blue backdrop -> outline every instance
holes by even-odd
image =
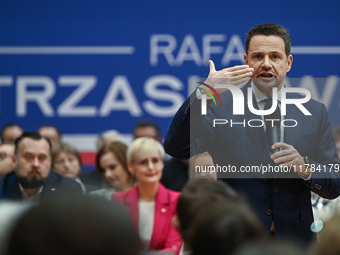
[[[313,97],[325,103],[328,107],[332,126],[340,124],[339,105],[340,92],[338,75],[340,68],[339,58],[340,50],[340,4],[337,0],[327,4],[323,1],[201,1],[101,1],[97,0],[39,1],[26,1],[5,0],[0,2],[0,127],[8,122],[17,122],[27,130],[37,130],[42,124],[52,124],[58,126],[64,134],[96,134],[107,129],[116,129],[123,133],[130,133],[135,122],[145,118],[155,120],[160,126],[164,135],[174,114],[195,83],[195,77],[206,77],[209,71],[207,61],[213,59],[218,69],[243,63],[245,34],[250,28],[260,23],[275,22],[289,29],[292,39],[293,66],[288,78],[303,78],[298,86],[308,83],[309,89],[314,89]]]

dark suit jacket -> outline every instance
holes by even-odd
[[[57,196],[64,193],[68,193],[83,194],[80,185],[75,181],[71,179],[62,176],[56,173],[51,172],[48,177],[47,181],[42,190],[41,199],[48,199],[54,196]],[[0,199],[17,200],[22,200],[22,196],[21,193],[16,176],[14,171],[4,176],[0,181]]]
[[[313,116],[306,116],[294,105],[287,105],[287,114],[285,119],[295,119],[299,124],[295,127],[285,128],[284,142],[293,146],[303,156],[310,156],[322,170],[314,172],[310,182],[304,181],[294,172],[287,176],[275,173],[268,178],[260,174],[254,174],[249,178],[240,179],[230,178],[224,180],[234,188],[247,196],[269,234],[271,224],[274,220],[275,228],[275,237],[280,238],[286,236],[297,238],[307,243],[315,236],[310,230],[313,218],[310,195],[310,190],[325,198],[336,198],[340,193],[339,172],[330,171],[327,164],[339,164],[333,139],[327,111],[324,105],[312,99],[303,105],[311,112]],[[242,88],[245,99],[245,116],[233,115],[233,99],[230,91],[220,94],[223,106],[208,103],[209,108],[206,116],[201,116],[201,101],[195,98],[195,93],[186,100],[175,116],[165,137],[164,146],[167,153],[174,157],[185,159],[196,154],[208,151],[212,157],[215,165],[226,166],[235,166],[238,170],[243,166],[273,165],[270,155],[269,148],[266,143],[264,128],[250,128],[247,123],[251,119],[262,119],[250,112],[247,105],[247,89],[250,85],[250,82]],[[214,128],[211,123],[215,119],[228,119],[228,125],[218,125]],[[246,128],[241,125],[230,126],[231,118],[234,123],[246,121]],[[292,98],[298,98],[303,96],[296,94],[291,94]],[[252,94],[254,103],[256,98]],[[225,173],[224,178],[229,177]],[[258,107],[255,102],[254,107]]]
[[[180,193],[166,189],[160,182],[159,187],[157,193],[155,203],[155,208],[154,223],[150,246],[149,249],[152,250],[164,250],[164,251],[176,249],[176,254],[178,254],[181,248],[182,241],[179,234],[172,225],[171,221],[176,212],[177,203]],[[139,198],[138,185],[128,190],[114,193],[113,192],[112,199],[120,202],[127,210],[131,215],[137,229],[138,234],[138,202]]]

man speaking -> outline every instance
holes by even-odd
[[[306,115],[294,104],[285,104],[284,79],[292,66],[293,58],[290,53],[291,39],[288,30],[277,24],[269,23],[256,26],[249,31],[246,38],[246,54],[244,55],[245,65],[236,66],[217,71],[212,60],[209,61],[210,71],[208,78],[184,103],[175,116],[165,138],[164,146],[167,153],[182,160],[208,150],[216,166],[230,166],[237,171],[230,173],[218,173],[218,177],[224,180],[239,192],[246,195],[269,234],[277,239],[292,238],[306,244],[312,240],[314,234],[310,229],[313,219],[310,196],[310,190],[325,198],[336,198],[340,193],[339,171],[339,162],[326,109],[324,105],[311,99],[302,106],[312,115]],[[296,124],[291,127],[282,126],[281,122],[275,132],[268,135],[275,121],[268,121],[266,115],[257,115],[248,105],[248,92],[252,103],[252,109],[262,111],[270,109],[281,117],[280,120],[294,120]],[[233,97],[233,92],[216,84],[240,85],[250,79],[242,89],[244,97],[244,114],[233,114],[233,102],[238,99]],[[201,114],[201,98],[215,90],[221,99],[221,105],[216,105],[207,99],[207,115]],[[247,174],[240,171],[255,165],[258,169],[275,169],[277,170],[269,174],[263,171]],[[292,101],[300,102],[304,97],[297,93],[290,93],[286,96]],[[216,119],[229,120],[233,125],[212,125]],[[266,125],[242,125],[250,120],[256,120]],[[289,174],[277,169],[289,169]],[[281,111],[286,107],[286,115]]]

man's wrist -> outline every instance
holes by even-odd
[[[301,178],[305,180],[310,180],[312,175],[312,172],[311,165],[315,163],[313,161],[310,157],[306,156],[307,157],[303,157],[303,159],[305,167],[305,171],[300,172],[298,173]]]

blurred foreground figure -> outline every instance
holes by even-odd
[[[213,254],[216,255],[231,255],[239,248],[249,242],[263,242],[265,235],[261,224],[259,220],[246,203],[241,199],[236,202],[232,200],[221,202],[217,201],[208,203],[205,207],[198,211],[192,223],[193,224],[191,246],[194,255],[199,255]]]
[[[69,196],[65,197],[60,197],[42,203],[28,211],[18,222],[14,228],[10,237],[6,255],[22,254],[29,255],[65,255],[69,254],[76,255],[104,255],[108,254],[131,255],[137,254],[139,245],[133,224],[127,214],[117,203],[113,203],[105,200],[88,196]]]
[[[209,179],[193,179],[188,182],[178,200],[177,209],[177,215],[173,220],[173,224],[179,232],[183,240],[183,243],[180,255],[188,254],[192,254],[191,244],[194,233],[192,229],[195,221],[195,216],[204,208],[209,207],[213,203],[222,203],[236,201],[240,199],[235,192],[230,186],[223,182]]]
[[[308,251],[302,249],[301,247],[294,243],[290,241],[277,241],[273,242],[256,242],[241,246],[241,248],[233,255],[288,255],[286,254],[293,255],[305,255],[310,254],[306,252]]]
[[[315,255],[335,255],[340,254],[340,213],[336,213],[329,221],[326,221],[323,227],[323,224],[320,225],[318,230],[322,230],[321,231],[318,236],[318,242],[315,242],[313,247],[312,248],[312,254]]]

